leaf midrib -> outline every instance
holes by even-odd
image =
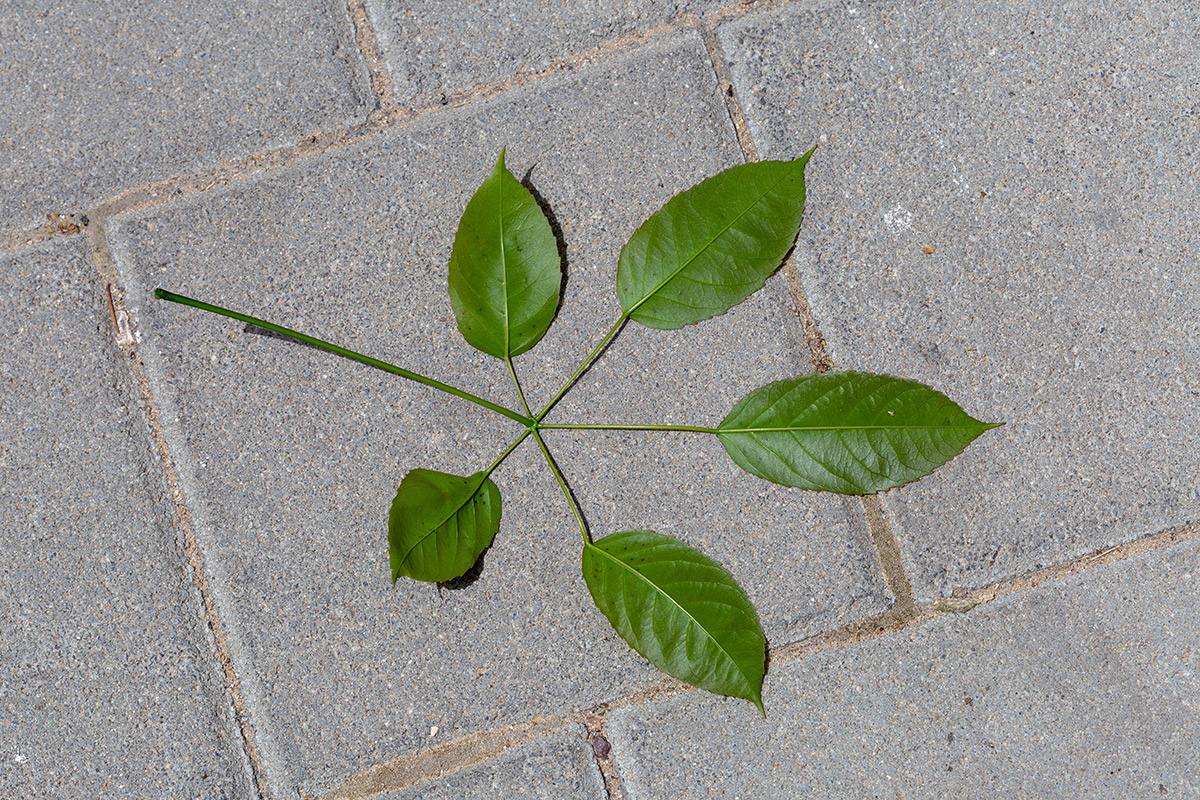
[[[735,667],[749,689],[753,692],[753,683],[744,671],[739,663],[719,641],[686,609],[681,606],[677,600],[631,565],[593,543],[587,543],[588,547],[598,552],[635,575],[644,582],[666,598],[682,613],[696,625],[704,634],[725,656]]]
[[[777,180],[716,234],[712,237],[685,262],[678,267],[625,313],[625,317],[630,317],[640,306],[652,298],[669,282],[673,279],[704,252],[739,220],[747,214],[780,184],[786,179],[786,175]],[[677,238],[672,237],[677,247],[678,243]]]
[[[503,196],[504,172],[503,155],[497,173],[497,219],[499,232],[502,284],[502,289],[504,297],[504,352],[506,357],[511,357],[510,336],[510,315],[508,285],[508,266],[506,256],[504,229]]]
[[[979,427],[986,427],[985,422],[977,425],[887,425],[845,426],[795,426],[773,427],[735,428],[717,428],[718,434],[733,433],[748,433],[794,431],[842,431],[865,430],[944,430],[973,429]]]

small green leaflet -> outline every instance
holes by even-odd
[[[625,641],[659,669],[690,684],[717,693],[748,699],[762,711],[761,689],[765,668],[765,639],[755,609],[728,571],[715,561],[676,539],[649,531],[629,531],[611,535],[584,547],[582,572],[595,603]]]
[[[484,472],[465,477],[424,469],[414,469],[403,478],[392,505],[388,519],[390,560],[393,584],[403,575],[420,581],[437,582],[452,580],[468,571],[492,542],[499,528],[501,513],[501,499],[497,487]]]
[[[459,224],[451,254],[448,282],[450,299],[460,332],[472,347],[499,358],[512,358],[532,348],[544,335],[556,314],[562,281],[562,268],[556,240],[548,221],[533,196],[505,167],[503,149],[494,170],[469,201]]]
[[[731,458],[746,471],[773,482],[801,488],[862,495],[896,487],[923,477],[962,451],[973,439],[999,423],[983,423],[971,417],[945,395],[915,381],[857,372],[810,375],[771,383],[746,395],[720,424],[717,434]]]
[[[617,286],[622,309],[628,317],[652,328],[674,329],[722,314],[758,290],[778,267],[798,235],[805,197],[804,170],[812,150],[797,160],[755,162],[731,168],[674,197],[641,225],[621,251],[618,267]]]

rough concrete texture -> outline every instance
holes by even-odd
[[[0,258],[0,312],[10,324],[0,346],[0,586],[0,796],[7,798],[244,798],[251,792],[239,739],[204,622],[200,600],[188,583],[163,496],[161,473],[151,460],[144,425],[122,378],[127,375],[111,337],[110,310],[80,236],[34,247]]]
[[[642,218],[678,191],[740,159],[702,42],[688,34],[623,58],[508,94],[496,101],[440,114],[385,136],[230,187],[117,221],[111,240],[152,383],[231,639],[274,793],[318,792],[373,764],[424,747],[435,724],[441,739],[570,708],[586,708],[662,679],[620,640],[593,606],[579,572],[580,544],[571,514],[536,448],[526,443],[494,474],[504,496],[504,519],[477,581],[458,590],[387,580],[385,517],[400,478],[413,467],[466,473],[487,465],[519,432],[517,425],[468,404],[328,354],[246,332],[242,325],[153,300],[148,292],[158,285],[237,308],[446,380],[503,403],[518,404],[502,364],[469,348],[457,334],[446,292],[446,267],[459,214],[505,144],[509,166],[549,202],[567,243],[568,276],[563,307],[546,340],[516,362],[533,405],[544,403],[619,313],[613,280],[618,249]],[[600,536],[618,524],[655,523],[726,561],[760,607],[773,644],[883,610],[888,601],[858,512],[842,500],[793,493],[734,475],[713,443],[681,437],[593,440],[605,453],[594,457],[562,435],[552,438]],[[588,392],[597,418],[718,419],[747,389],[805,368],[795,320],[777,283],[731,314],[678,333],[628,330],[608,351],[602,371],[622,385]],[[636,515],[604,506],[627,502]],[[561,418],[584,410],[564,404]]]
[[[837,366],[915,377],[945,391],[981,419],[1007,421],[933,476],[884,496],[917,596],[928,599],[1070,558],[1200,517],[1200,370],[1200,290],[1195,277],[1200,225],[1196,156],[1200,127],[1196,104],[1200,67],[1194,56],[1199,7],[1165,2],[912,4],[852,2],[776,9],[727,24],[719,32],[754,139],[764,157],[795,155],[818,142],[809,170],[811,195],[797,258],[811,306]]]
[[[765,685],[766,720],[747,704],[726,704],[697,691],[653,705],[613,711],[607,727],[631,799],[655,798],[907,798],[985,797],[1104,798],[1194,797],[1200,790],[1196,754],[1200,749],[1200,542],[1191,541],[999,599],[964,615],[952,615],[857,646],[823,652],[770,671]]]
[[[527,798],[531,800],[607,800],[604,784],[582,726],[573,726],[545,739],[540,739],[514,749],[491,761],[475,766],[441,779],[381,795],[379,800],[492,800],[496,798]]]
[[[28,228],[45,222],[45,214],[77,211],[121,190],[266,149],[294,143],[315,130],[341,127],[364,117],[374,103],[345,4],[331,0],[288,0],[285,11],[269,0],[249,0],[232,4],[163,3],[152,0],[102,0],[85,3],[44,0],[36,3],[4,3],[0,13],[0,161],[0,231]]]
[[[550,4],[525,0],[504,0],[484,5],[445,0],[414,4],[398,0],[365,0],[392,78],[398,104],[422,106],[445,100],[447,96],[481,84],[500,81],[585,52],[623,36],[651,30],[687,12],[700,16],[725,4],[715,0],[646,0],[634,3],[623,0],[584,0],[580,2]]]

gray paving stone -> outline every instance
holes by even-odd
[[[574,726],[552,736],[532,742],[510,751],[495,759],[444,778],[382,795],[380,800],[491,800],[495,798],[528,798],[532,800],[606,800],[607,795],[589,743],[584,737],[585,729],[581,726]]]
[[[820,143],[809,168],[810,192],[799,262],[811,306],[838,366],[907,375],[945,390],[979,418],[1008,421],[935,475],[884,497],[896,526],[916,593],[926,599],[1070,558],[1200,517],[1200,370],[1200,295],[1196,264],[1200,225],[1196,142],[1200,140],[1200,62],[1193,32],[1200,23],[1199,7],[1166,2],[1000,3],[831,3],[818,10],[790,8],[749,16],[720,29],[755,140],[766,156],[790,155]]]
[[[563,229],[569,266],[564,305],[546,340],[516,362],[532,404],[544,404],[619,314],[613,278],[619,247],[644,217],[672,194],[738,160],[737,148],[701,42],[689,34],[630,56],[514,92],[485,104],[435,115],[401,131],[214,192],[120,220],[111,240],[170,440],[254,708],[255,724],[276,792],[320,791],[371,765],[425,745],[432,725],[443,738],[610,699],[659,679],[655,672],[619,640],[593,606],[579,572],[580,545],[573,519],[536,447],[522,446],[495,473],[505,501],[501,530],[476,582],[455,592],[403,580],[394,590],[387,580],[385,516],[401,476],[418,466],[466,474],[490,462],[519,432],[515,424],[419,386],[323,353],[243,332],[243,326],[151,300],[149,291],[158,284],[305,330],[516,406],[504,367],[460,340],[446,294],[446,266],[461,209],[505,144],[509,166],[547,199]],[[694,437],[558,437],[550,439],[599,536],[636,523],[672,531],[728,564],[760,608],[775,645],[885,609],[888,599],[858,513],[845,500],[790,492],[735,473],[713,443]],[[775,283],[727,316],[673,334],[630,328],[556,416],[597,419],[718,419],[750,387],[806,368],[797,325]],[[600,374],[618,383],[605,391],[593,386]]]
[[[817,654],[770,671],[765,690],[766,720],[747,704],[725,704],[695,692],[653,705],[614,711],[606,730],[631,800],[719,798],[926,798],[971,797],[1102,798],[1194,797],[1200,790],[1196,754],[1200,748],[1200,542],[1194,541],[1095,569],[864,644]]]
[[[190,587],[170,523],[160,473],[150,458],[147,436],[110,333],[109,308],[81,236],[49,242],[0,258],[0,311],[9,322],[0,360],[0,604],[0,796],[7,798],[235,798],[252,794],[238,735],[203,621],[201,602]]]
[[[645,0],[635,3],[622,0],[585,0],[581,2],[549,4],[527,0],[503,0],[483,5],[444,0],[413,4],[398,0],[367,0],[368,10],[393,80],[398,103],[422,106],[480,84],[502,80],[584,52],[613,39],[659,26],[686,11],[699,15],[727,4],[718,0]]]
[[[233,4],[160,3],[153,0],[103,0],[85,3],[44,0],[4,4],[0,17],[0,171],[0,231],[28,228],[45,222],[45,214],[79,210],[121,190],[259,151],[295,143],[313,131],[341,127],[364,117],[374,104],[345,4],[329,0],[250,0]]]

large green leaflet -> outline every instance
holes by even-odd
[[[554,233],[536,200],[505,167],[503,150],[493,171],[471,198],[459,223],[450,260],[448,286],[452,306],[460,332],[471,346],[499,358],[511,358],[531,349],[542,337],[551,323],[557,309],[562,281],[562,267]]]
[[[583,553],[583,573],[593,599],[621,637],[659,669],[690,684],[718,693],[748,699],[762,710],[761,686],[765,669],[765,639],[755,609],[728,571],[715,561],[674,538],[648,531],[628,531],[609,536],[586,546]]]
[[[813,375],[774,382],[747,394],[720,424],[717,434],[729,455],[742,469],[772,482],[801,488],[862,495],[896,487],[924,476],[962,451],[974,438],[998,424],[979,422],[941,393],[915,381],[858,372]]]
[[[620,253],[617,288],[623,310],[628,317],[652,328],[675,329],[724,313],[759,289],[779,266],[799,232],[805,196],[804,170],[812,150],[797,160],[751,163],[731,168],[674,197],[640,226]]]
[[[390,560],[393,585],[399,577],[407,576],[420,581],[436,582],[452,580],[468,571],[492,542],[499,528],[501,513],[501,498],[497,488],[484,471],[465,477],[424,469],[414,469],[405,476],[393,501],[388,519]]]

